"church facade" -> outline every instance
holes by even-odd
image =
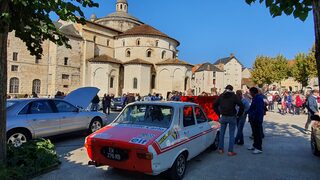
[[[91,86],[100,88],[100,97],[105,93],[113,94],[119,96],[125,93],[138,93],[143,96],[152,93],[161,93],[165,98],[168,91],[174,90],[183,92],[191,87],[192,65],[177,58],[178,52],[179,41],[173,38],[132,16],[128,13],[129,5],[127,0],[117,0],[116,5],[116,11],[113,13],[101,18],[97,18],[96,15],[92,15],[85,25],[61,21],[55,23],[56,27],[70,39],[69,44],[73,47],[70,49],[56,45],[47,41],[43,44],[44,53],[41,59],[37,59],[29,54],[23,42],[14,36],[14,32],[9,34],[8,47],[8,94],[13,95],[18,95],[31,94],[33,91],[42,96],[49,95],[53,95],[58,91],[68,93],[77,88],[85,86]]]

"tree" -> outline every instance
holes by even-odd
[[[283,80],[288,78],[289,71],[288,64],[288,60],[282,55],[278,55],[277,57],[273,58],[272,65],[273,63],[273,69],[271,73],[272,73],[274,78],[273,77],[274,82],[280,83]]]
[[[41,45],[45,40],[49,40],[61,46],[64,45],[68,48],[72,48],[68,43],[68,39],[57,29],[50,18],[50,14],[54,13],[62,20],[75,22],[85,24],[85,17],[80,7],[98,7],[98,4],[90,0],[71,0],[67,1],[63,0],[0,0],[0,56],[1,60],[0,65],[0,165],[6,163],[6,103],[7,81],[7,41],[9,32],[15,31],[15,36],[24,41],[31,55],[38,57],[41,57],[43,51]]]
[[[303,21],[305,21],[310,13],[313,9],[314,22],[315,36],[315,57],[317,68],[317,74],[319,83],[320,85],[320,1],[318,0],[259,0],[260,4],[261,3],[265,2],[266,6],[270,10],[270,14],[274,17],[280,16],[284,13],[287,15],[292,15],[296,18],[298,18]],[[248,4],[252,4],[258,0],[245,0]]]
[[[261,87],[266,84],[270,85],[271,84],[274,82],[274,79],[272,71],[274,70],[272,58],[264,56],[258,56],[255,61],[252,72],[251,77],[252,75],[252,80],[260,87]]]

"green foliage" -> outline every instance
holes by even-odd
[[[246,0],[246,3],[251,4],[256,2],[257,1],[261,3],[265,2],[266,7],[269,8],[270,13],[273,17],[280,16],[284,13],[287,15],[292,15],[292,13],[295,18],[298,18],[303,21],[305,21],[306,20],[308,16],[310,11],[312,11],[312,0],[250,0]]]
[[[17,148],[12,146],[8,146],[7,160],[7,168],[2,167],[0,170],[0,179],[6,180],[7,179],[25,179],[29,178],[50,167],[59,163],[58,157],[56,153],[54,145],[48,140],[41,139],[35,140],[28,142]]]
[[[289,76],[289,71],[288,62],[286,58],[282,55],[278,55],[278,56],[274,58],[262,56],[257,57],[253,67],[252,76],[253,81],[260,86],[267,84],[269,85],[275,82],[279,83],[283,80],[288,78]]]
[[[85,23],[85,18],[80,6],[85,7],[98,7],[98,4],[93,2],[93,0],[72,0],[68,1],[62,0],[5,0],[1,3],[8,3],[9,7],[8,11],[0,12],[0,33],[4,33],[5,27],[9,27],[9,32],[14,31],[16,36],[26,43],[26,45],[31,54],[36,56],[40,58],[43,51],[41,45],[45,40],[49,40],[61,46],[64,45],[69,48],[72,48],[68,43],[68,39],[57,29],[50,18],[50,14],[55,14],[62,20],[66,21],[70,21],[80,23]]]
[[[302,53],[297,54],[295,58],[295,63],[292,68],[292,78],[293,76],[295,80],[301,83],[303,87],[304,87],[308,86],[309,80],[309,79],[317,76],[316,61],[313,53],[310,51],[311,52],[307,55]]]

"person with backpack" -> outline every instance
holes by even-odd
[[[295,98],[295,113],[296,115],[300,115],[300,112],[303,105],[303,101],[300,94],[297,92]]]
[[[233,149],[235,142],[235,132],[237,121],[237,117],[243,115],[244,110],[244,106],[239,97],[235,94],[233,90],[233,86],[229,85],[225,87],[225,92],[221,95],[219,97],[215,102],[213,107],[218,116],[221,116],[219,121],[221,125],[219,139],[219,154],[223,154],[224,152],[224,139],[227,126],[229,126],[229,141],[228,156],[235,156],[236,154]],[[239,109],[237,112],[236,106],[238,105]]]

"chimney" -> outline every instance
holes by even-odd
[[[234,58],[235,57],[234,53],[231,53],[230,56],[232,58]]]

